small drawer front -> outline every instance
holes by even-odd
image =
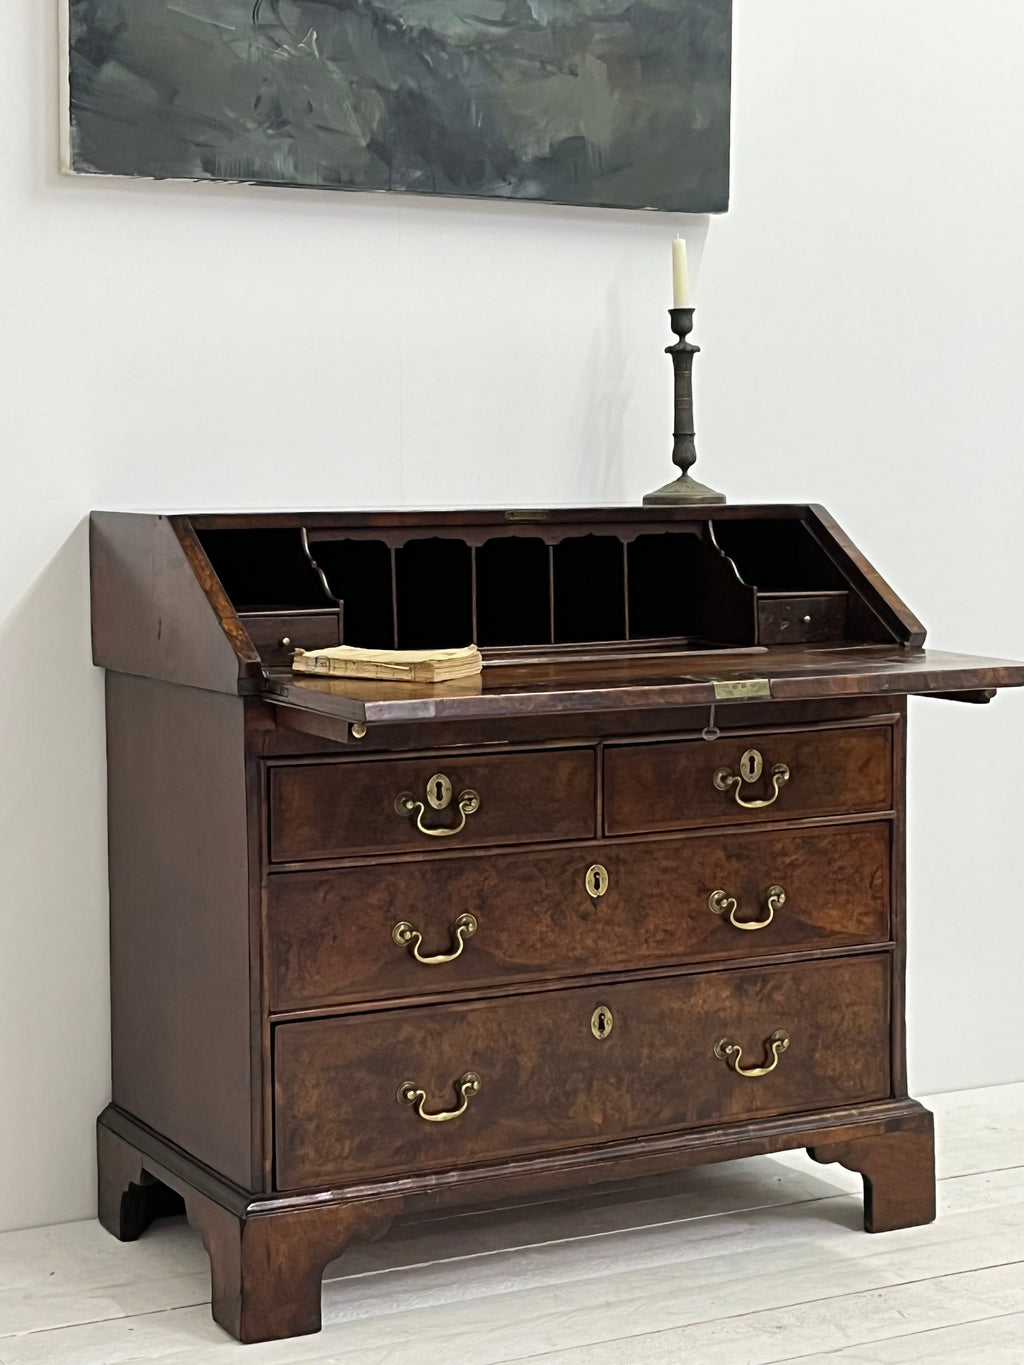
[[[462,847],[585,838],[595,836],[596,761],[593,749],[481,756],[462,755],[410,760],[285,766],[272,769],[270,780],[270,840],[272,861],[286,862],[372,853],[443,852]]]
[[[337,610],[315,610],[306,612],[258,612],[241,614],[240,619],[258,652],[264,665],[269,667],[290,666],[296,648],[311,650],[338,646],[341,642],[341,613]]]
[[[404,997],[530,979],[641,969],[659,965],[883,942],[889,938],[890,827],[886,821],[809,830],[588,845],[580,848],[430,860],[319,873],[311,871],[275,874],[268,881],[268,971],[271,1009],[279,1011],[324,1006],[346,1001]]]
[[[844,730],[766,733],[761,735],[608,748],[605,763],[605,831],[609,836],[714,825],[890,810],[892,805],[892,743],[890,726],[879,726]]]
[[[818,1109],[884,1098],[889,1094],[889,957],[881,955],[523,995],[511,999],[430,1006],[360,1016],[284,1024],[275,1029],[276,1185],[282,1191],[421,1170],[438,1170],[504,1157],[767,1115]]]
[[[796,593],[758,594],[758,643],[765,646],[844,640],[847,631],[848,594],[845,590],[805,594]]]

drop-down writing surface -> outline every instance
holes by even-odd
[[[865,647],[841,650],[781,647],[744,655],[692,658],[676,656],[652,659],[488,667],[477,677],[430,685],[271,675],[267,683],[267,701],[351,723],[395,723],[433,719],[456,720],[703,704],[718,701],[715,682],[767,679],[772,700],[805,700],[843,696],[945,693],[1024,685],[1024,664],[994,658],[932,651]]]

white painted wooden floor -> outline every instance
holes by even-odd
[[[396,1226],[386,1241],[353,1249],[329,1271],[324,1287],[325,1330],[318,1336],[243,1348],[228,1338],[209,1318],[209,1266],[198,1239],[181,1219],[156,1224],[136,1244],[119,1244],[92,1221],[0,1235],[0,1365],[127,1365],[131,1362],[202,1365],[243,1359],[253,1365],[494,1365],[535,1360],[547,1365],[758,1365],[829,1362],[1024,1365],[1024,1089],[1022,1085],[933,1097],[939,1133],[939,1220],[929,1227],[873,1236],[861,1233],[860,1179],[837,1166],[817,1167],[801,1153],[731,1163],[550,1205],[420,1219]]]

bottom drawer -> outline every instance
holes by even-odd
[[[279,1025],[275,1031],[275,1111],[276,1187],[289,1190],[470,1163],[689,1127],[885,1098],[890,1093],[889,1042],[890,959],[886,953],[844,959],[533,993],[505,999],[437,1005]]]

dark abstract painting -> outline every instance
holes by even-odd
[[[725,210],[728,201],[732,0],[67,0],[71,116],[66,167],[73,172],[541,200],[562,203],[700,212]]]

